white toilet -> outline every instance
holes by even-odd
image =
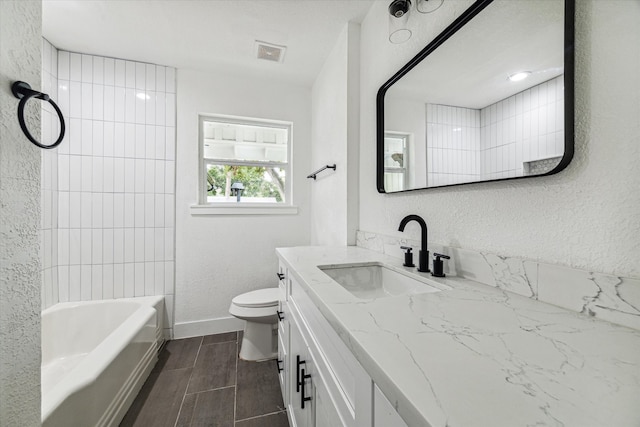
[[[236,296],[232,301],[229,311],[231,315],[246,321],[240,353],[240,358],[244,360],[253,361],[272,359],[277,357],[277,336],[275,332],[277,320],[277,314],[279,299],[279,288],[268,288],[249,292]]]

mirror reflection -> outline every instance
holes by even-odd
[[[540,175],[561,170],[566,164],[559,166],[565,155],[564,50],[565,25],[563,0],[529,0],[525,2],[508,0],[495,0],[394,83],[385,91],[382,145],[383,154],[378,173],[383,175],[384,193],[465,183]]]

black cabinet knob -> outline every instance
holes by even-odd
[[[278,359],[276,359],[276,363],[278,371],[278,373],[282,372],[283,370],[282,366],[281,368],[281,363],[283,363],[283,361]]]
[[[279,321],[283,321],[284,319],[284,312],[282,311],[277,310],[277,314]]]
[[[283,273],[276,273],[278,278],[280,281],[284,280],[285,276]]]

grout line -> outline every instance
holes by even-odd
[[[240,420],[236,420],[236,422],[238,422],[256,419],[259,418],[273,415],[281,413],[286,413],[286,409],[284,410],[282,410],[268,413],[255,416],[246,418]]]
[[[182,399],[178,413],[175,420],[174,427],[177,425],[179,418],[180,420],[180,415],[182,411],[184,402],[185,401],[190,382],[192,378],[194,370],[200,351],[201,347],[202,347],[203,337],[200,337],[200,343],[196,357],[194,360],[193,366],[190,367],[191,371]],[[194,404],[194,410],[197,404],[198,397],[196,394],[196,400]]]
[[[239,331],[236,331],[236,340],[235,363],[235,379],[234,402],[233,413],[234,427],[236,422],[237,406],[237,397],[238,375],[238,368],[239,350],[240,344],[239,335]]]

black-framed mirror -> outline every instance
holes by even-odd
[[[573,158],[574,142],[574,22],[575,0],[478,0],[385,83],[379,89],[377,97],[377,190],[382,193],[388,193],[510,179],[517,179],[555,174],[565,168]]]

